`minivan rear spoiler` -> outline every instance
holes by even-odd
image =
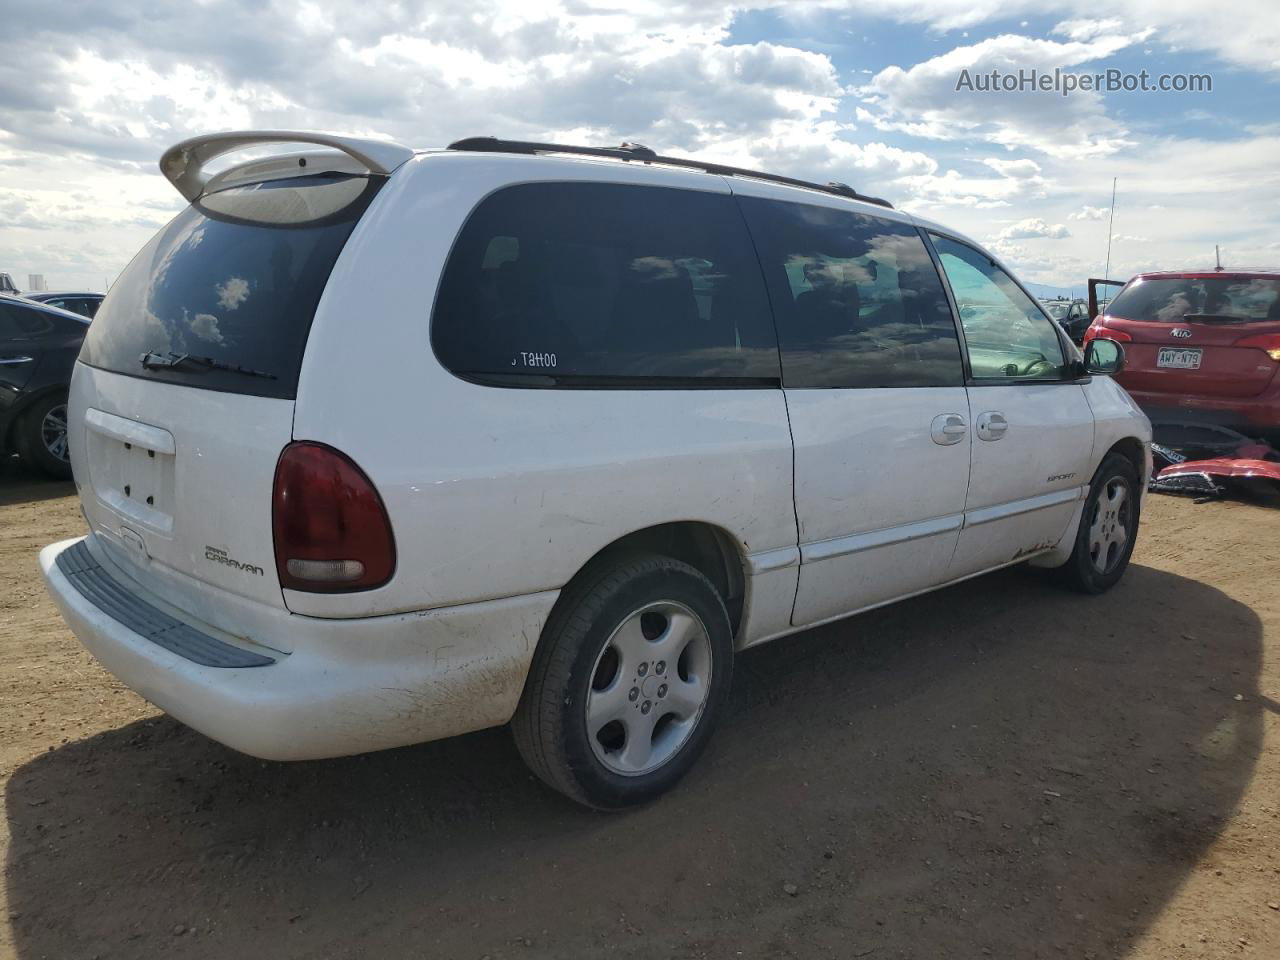
[[[397,143],[301,131],[235,131],[194,137],[170,147],[161,157],[160,170],[187,201],[195,202],[204,192],[210,178],[204,174],[205,165],[217,157],[247,147],[273,143],[294,143],[313,144],[335,149],[355,160],[373,174],[386,176],[415,155],[413,150]]]

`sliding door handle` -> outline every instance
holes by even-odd
[[[931,425],[931,437],[934,442],[940,445],[952,445],[960,442],[968,434],[968,428],[964,417],[958,414],[941,414],[934,418]]]
[[[985,441],[995,441],[1001,439],[1007,432],[1009,425],[1005,417],[999,412],[990,411],[982,413],[978,418],[976,430],[979,438]]]

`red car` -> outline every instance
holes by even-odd
[[[1117,379],[1154,422],[1208,422],[1230,427],[1250,435],[1280,436],[1280,288],[1280,272],[1217,272],[1197,273],[1145,273],[1131,278],[1086,331],[1084,342],[1102,336],[1124,343],[1127,363]]]

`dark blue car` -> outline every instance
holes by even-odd
[[[0,296],[0,453],[17,452],[25,461],[56,478],[71,478],[67,439],[67,397],[72,370],[90,322],[85,317],[59,308],[19,298]]]

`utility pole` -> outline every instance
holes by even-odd
[[[1111,252],[1111,247],[1113,231],[1116,193],[1116,186],[1118,178],[1113,178],[1113,191],[1111,200],[1106,261],[1106,266],[1104,272],[1104,279],[1110,279],[1109,272],[1109,268]]]

